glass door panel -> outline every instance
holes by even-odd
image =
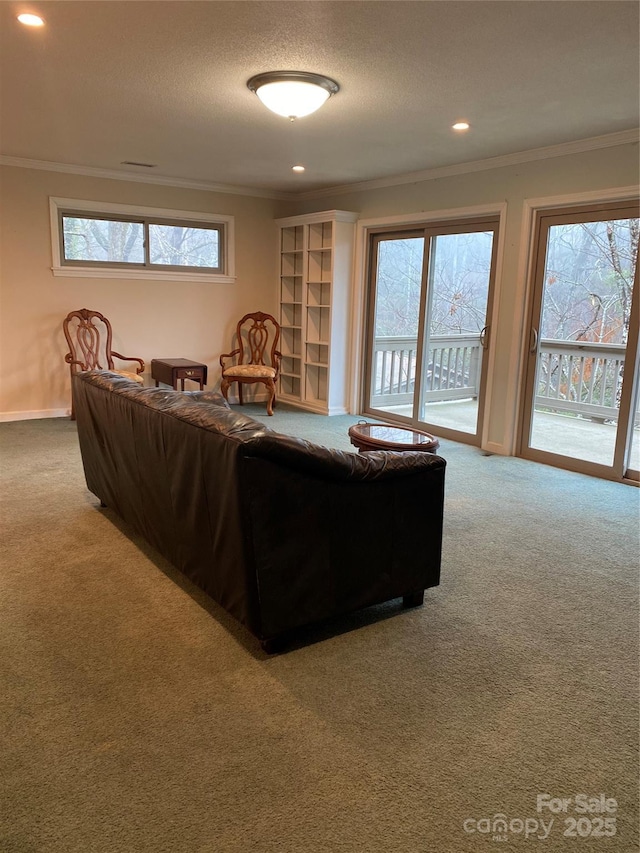
[[[612,467],[617,441],[619,417],[638,243],[638,219],[618,219],[550,224],[546,230],[546,257],[541,284],[541,303],[539,323],[533,334],[536,356],[536,371],[529,446],[534,449]]]
[[[369,260],[369,317],[366,360],[368,397],[364,402],[364,412],[389,420],[402,421],[445,437],[458,438],[465,434],[479,445],[486,369],[484,354],[489,338],[488,318],[496,258],[496,237],[499,219],[493,218],[461,220],[372,235]]]
[[[635,367],[629,400],[629,415],[627,419],[628,445],[621,448],[623,459],[623,473],[624,477],[637,482],[640,481],[640,343],[638,339],[640,335],[640,288],[638,284],[638,269],[636,269],[635,296],[630,324],[629,339],[627,346],[627,356],[628,364],[635,360]],[[623,396],[621,404],[621,418],[624,419],[625,401]],[[632,358],[635,349],[635,359]]]
[[[634,414],[634,418],[632,430],[630,451],[628,468],[631,470],[626,473],[634,473],[637,480],[640,472],[640,394],[637,394],[637,401]]]
[[[424,236],[415,236],[382,236],[374,239],[373,249],[374,261],[372,338],[370,363],[369,406],[379,411],[402,417],[413,418],[420,308],[423,274]]]
[[[426,355],[422,373],[419,419],[423,422],[472,434],[477,432],[484,348],[487,344],[487,314],[491,280],[494,233],[490,230],[433,235],[431,239],[428,284],[428,295],[423,350]]]

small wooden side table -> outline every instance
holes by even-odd
[[[207,365],[182,358],[168,359],[151,359],[151,375],[155,382],[156,387],[161,383],[171,385],[173,389],[177,390],[178,381],[181,381],[181,390],[184,391],[185,380],[191,380],[199,383],[200,389],[202,391],[207,380]]]

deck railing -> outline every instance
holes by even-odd
[[[442,401],[477,397],[479,388],[480,335],[431,336],[427,369],[424,378],[426,401]],[[415,383],[417,356],[417,339],[412,337],[389,336],[376,338],[374,344],[373,386],[371,404],[376,407],[409,405],[412,401]]]
[[[539,346],[537,384],[535,403],[536,409],[557,412],[567,412],[598,420],[617,419],[624,366],[625,346],[604,343],[584,342],[571,342],[548,339],[542,339]]]
[[[554,412],[566,412],[597,420],[617,418],[625,349],[624,345],[572,342],[542,339],[539,346],[537,387],[535,401],[536,408]],[[435,336],[431,338],[425,378],[425,400],[431,402],[476,398],[479,392],[481,357],[480,334],[472,335]],[[413,337],[388,336],[376,338],[374,348],[373,383],[371,405],[380,408],[409,405],[413,402],[417,359],[417,339]]]

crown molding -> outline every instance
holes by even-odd
[[[319,223],[331,220],[339,222],[355,223],[358,219],[358,213],[341,210],[328,210],[308,214],[304,214],[275,219],[276,223],[279,227],[286,227],[291,225]]]
[[[95,167],[83,166],[0,155],[0,165],[64,173],[106,179],[144,183],[228,194],[283,200],[296,199],[296,194],[272,190],[267,190],[202,181],[155,175],[140,174],[118,170],[111,170]]]
[[[449,177],[563,156],[627,144],[638,143],[640,139],[640,129],[632,129],[615,133],[508,154],[485,159],[456,164],[390,177],[355,183],[335,186],[296,194],[296,199],[303,200],[320,198],[340,194],[365,191],[427,181],[445,177]]]
[[[169,186],[213,192],[288,201],[312,200],[336,195],[404,185],[499,168],[611,147],[640,142],[640,129],[631,129],[614,133],[478,160],[361,182],[339,185],[304,192],[291,192],[262,189],[156,175],[145,175],[128,172],[0,155],[0,165],[74,174],[84,176]]]

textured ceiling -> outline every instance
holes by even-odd
[[[359,2],[188,2],[92,2],[0,2],[1,155],[287,192],[302,192],[458,164],[637,128],[639,123],[639,4],[625,0],[502,0]],[[326,74],[339,82],[342,90],[317,113],[292,123],[269,112],[245,86],[250,75],[277,69],[307,70]],[[42,14],[47,26],[37,30],[20,26],[14,16],[27,9]],[[455,134],[449,126],[461,117],[473,125],[466,135]],[[153,170],[122,166],[124,160],[157,164]],[[295,163],[304,163],[307,172],[298,176],[290,170]]]

